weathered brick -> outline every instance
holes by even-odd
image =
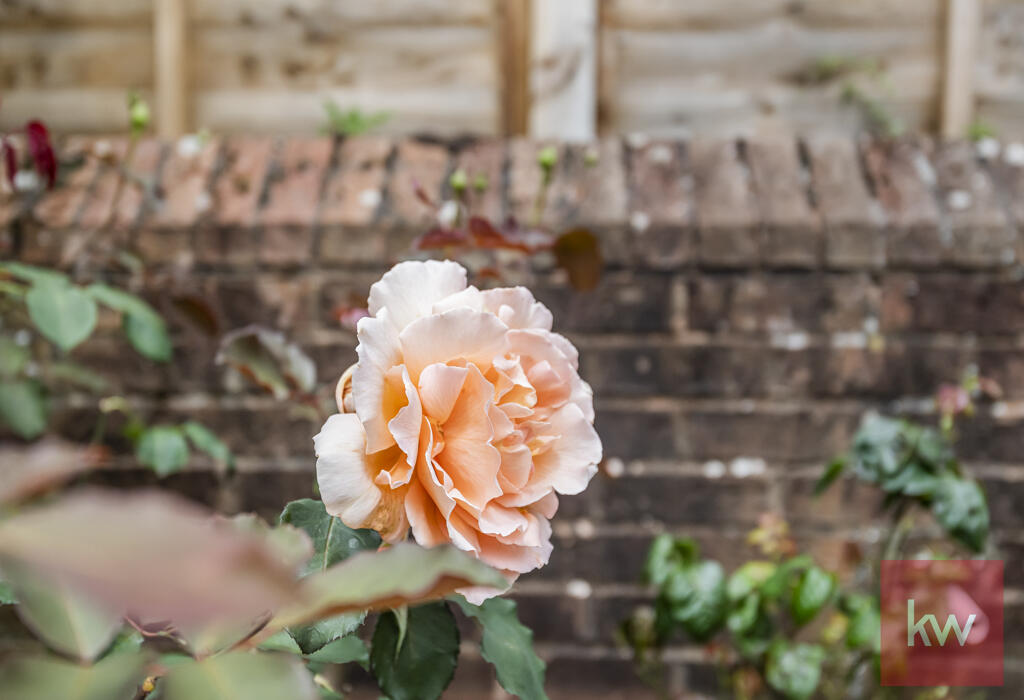
[[[643,683],[637,676],[630,661],[617,658],[579,658],[559,657],[549,661],[546,673],[546,683],[545,688],[552,700],[633,700],[651,695],[650,687]]]
[[[595,289],[584,293],[573,293],[567,283],[556,277],[550,277],[531,286],[535,296],[549,307],[557,319],[557,329],[563,332],[572,331],[588,332],[594,331],[665,332],[670,331],[671,313],[670,278],[666,276],[605,273]]]
[[[987,172],[979,166],[975,158],[973,144],[956,142],[939,147],[933,156],[939,187],[949,219],[952,236],[951,260],[955,264],[967,267],[984,267],[1010,265],[1017,260],[1017,232],[1006,216],[997,197],[994,186]]]
[[[818,532],[855,527],[866,527],[881,520],[880,511],[883,495],[877,488],[852,478],[840,479],[819,497],[813,492],[819,475],[813,477],[788,479],[783,482],[783,499],[786,519],[794,529]]]
[[[558,144],[541,143],[521,138],[510,139],[507,147],[508,159],[508,176],[505,215],[513,217],[523,226],[535,225],[543,222],[544,211],[537,212],[538,196],[542,186],[543,178],[542,170],[538,162],[538,155],[544,147],[550,146],[555,148],[560,163],[565,149]],[[553,177],[558,175],[556,167]]]
[[[317,224],[321,231],[319,258],[326,263],[381,263],[385,262],[386,244],[385,234],[374,226],[379,212],[387,176],[387,163],[393,147],[391,141],[383,137],[365,137],[345,140],[340,146],[337,168],[329,175]]]
[[[711,479],[695,476],[674,475],[670,476],[630,476],[617,479],[614,489],[610,489],[605,500],[606,518],[607,522],[656,523],[671,525],[727,526],[745,528],[756,523],[758,514],[771,509],[769,494],[764,481],[755,478],[737,479],[731,478]]]
[[[202,222],[195,236],[196,257],[200,263],[214,265],[245,265],[255,263],[257,250],[254,233],[258,206],[265,183],[275,145],[273,139],[262,137],[230,137],[224,141],[220,167],[211,187],[212,216]]]
[[[694,223],[695,211],[692,175],[687,171],[685,153],[679,142],[659,141],[645,144],[629,150],[630,226],[634,231],[636,255],[646,264],[656,268],[675,268],[693,259],[695,231]]]
[[[937,266],[945,259],[949,242],[944,240],[940,225],[940,216],[932,188],[935,173],[920,145],[907,141],[886,144],[873,141],[864,148],[864,159],[878,197],[886,213],[887,221],[887,259],[890,264],[921,266]]]
[[[703,264],[728,267],[742,267],[754,264],[759,260],[760,252],[761,228],[757,202],[751,187],[749,173],[740,160],[736,143],[731,140],[697,138],[690,143],[688,152],[695,179],[696,215],[698,230],[698,259]]]
[[[749,274],[707,275],[691,281],[688,310],[690,327],[699,330],[781,334],[820,331],[832,332],[861,331],[872,325],[881,313],[880,295],[877,286],[868,275],[860,273],[824,275],[786,273],[774,275],[754,276]],[[793,342],[803,342],[797,336]]]
[[[216,306],[227,330],[251,324],[258,324],[295,333],[315,325],[318,314],[318,294],[322,281],[320,277],[313,275],[243,275],[221,276],[207,284],[206,293]]]
[[[533,631],[535,643],[546,643],[571,642],[586,639],[590,601],[574,599],[564,595],[534,595],[514,594],[519,620]],[[520,580],[533,581],[534,575],[528,574]]]
[[[759,137],[746,142],[746,152],[764,226],[764,240],[763,259],[766,264],[787,267],[817,267],[821,258],[823,240],[821,219],[810,205],[804,173],[798,155],[798,143],[791,137]]]
[[[808,138],[805,143],[810,162],[812,189],[825,226],[825,258],[828,266],[842,268],[877,267],[885,263],[885,240],[883,233],[884,216],[877,201],[872,198],[862,175],[859,154],[853,141],[847,137],[821,135]]]
[[[448,172],[450,159],[448,149],[439,144],[404,139],[397,145],[394,166],[388,185],[388,208],[385,213],[383,224],[388,234],[388,256],[395,259],[408,251],[413,240],[426,231],[435,223],[435,212],[417,196],[416,190],[418,186],[431,199],[439,203]]]
[[[602,257],[607,261],[618,263],[629,263],[631,254],[628,231],[625,225],[627,214],[627,191],[622,144],[618,138],[606,138],[596,143],[566,145],[563,149],[555,172],[542,221],[551,232],[557,234],[576,227],[592,231],[600,241]]]
[[[501,222],[503,215],[504,169],[506,157],[505,142],[500,139],[480,139],[472,142],[460,150],[455,157],[456,168],[460,168],[467,174],[468,184],[466,195],[466,202],[471,215],[483,216],[493,222]],[[480,177],[487,186],[479,192],[475,184]]]
[[[95,231],[107,225],[113,215],[114,207],[125,181],[121,169],[122,162],[129,150],[129,142],[122,138],[97,141],[95,148],[106,152],[97,178],[91,189],[79,216],[78,229],[85,231]]]
[[[895,273],[884,276],[882,286],[882,326],[885,331],[954,332],[989,334],[1011,334],[1024,331],[1024,289],[1017,279],[972,274],[950,273],[934,273],[926,274]]]
[[[278,266],[299,266],[309,263],[312,255],[314,226],[324,180],[335,142],[328,138],[295,139],[285,141],[276,163],[271,167],[268,184],[266,205],[259,213],[259,221],[262,226],[262,236],[259,246],[259,259],[262,263]]]
[[[129,147],[129,153],[125,162],[126,178],[120,189],[118,197],[114,207],[111,225],[117,229],[124,231],[133,230],[146,213],[154,206],[156,192],[154,186],[159,174],[159,169],[167,149],[167,145],[154,139],[143,139],[136,142],[134,147]]]

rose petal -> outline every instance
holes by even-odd
[[[382,309],[387,309],[389,322],[399,332],[414,320],[429,315],[435,302],[466,288],[466,269],[454,262],[429,260],[425,261],[408,261],[397,264],[378,281],[371,286],[368,301],[368,312],[377,317]]]
[[[420,375],[419,382],[419,395],[425,414],[437,424],[444,423],[448,418],[463,387],[467,373],[467,369],[462,367],[453,367],[441,364],[433,364],[426,367]]]
[[[507,327],[493,314],[458,308],[437,315],[414,320],[399,334],[402,356],[412,378],[417,381],[424,368],[435,363],[448,363],[456,359],[475,364],[483,370],[489,369],[494,358],[505,351]]]
[[[537,301],[529,290],[520,286],[509,288],[502,288],[486,290],[481,293],[483,298],[484,308],[494,313],[508,326],[513,329],[532,328],[550,330],[553,322],[552,315],[545,305]]]
[[[352,395],[357,414],[365,429],[367,452],[375,452],[396,444],[387,424],[394,414],[386,415],[384,404],[387,387],[386,374],[392,367],[401,364],[401,348],[397,332],[388,321],[386,312],[379,318],[364,318],[360,320],[357,329],[358,344],[357,353],[359,360],[352,377]]]

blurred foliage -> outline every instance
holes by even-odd
[[[720,668],[720,688],[739,699],[782,697],[791,700],[810,698],[876,698],[896,696],[877,685],[880,644],[880,618],[876,568],[882,559],[948,557],[945,545],[976,556],[988,551],[989,517],[985,496],[978,482],[966,475],[954,456],[952,422],[941,430],[910,421],[869,414],[864,417],[847,453],[827,465],[815,489],[822,494],[845,474],[878,488],[890,523],[875,559],[854,555],[848,565],[832,571],[797,549],[783,520],[768,513],[747,539],[761,554],[727,574],[719,562],[701,557],[695,540],[662,533],[651,543],[643,578],[658,591],[654,605],[639,608],[619,626],[621,639],[631,648],[637,674],[658,689],[664,674],[660,652],[678,636],[707,646]],[[918,515],[930,515],[949,539],[907,552],[907,541]],[[960,387],[967,391],[984,383],[969,371]],[[966,413],[967,402],[957,400],[957,414]],[[948,688],[942,695],[926,697],[956,697]]]
[[[390,121],[391,113],[385,112],[364,113],[359,108],[344,110],[334,101],[329,99],[324,102],[326,122],[323,128],[323,133],[339,136],[357,136],[368,132]]]

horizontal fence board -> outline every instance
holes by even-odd
[[[37,88],[146,88],[153,82],[152,37],[148,28],[89,28],[58,30],[40,30],[30,29],[0,34],[0,89],[6,90]]]
[[[368,28],[341,32],[317,41],[306,40],[301,27],[292,23],[279,28],[217,27],[201,29],[193,39],[191,86],[200,90],[251,88],[323,89],[332,88],[365,88],[377,91],[433,88],[441,93],[452,87],[474,87],[496,91],[498,80],[493,31],[487,27]]]
[[[0,114],[0,130],[19,130],[29,119],[44,119],[51,130],[57,132],[106,133],[127,131],[129,124],[126,91],[121,89],[93,89],[85,87],[75,88],[4,91]],[[142,91],[143,98],[152,100],[152,95],[146,91]]]

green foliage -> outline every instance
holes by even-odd
[[[326,121],[323,132],[339,136],[358,136],[385,124],[391,117],[390,113],[381,111],[372,113],[365,113],[357,108],[344,110],[334,101],[329,99],[324,102]]]
[[[693,540],[661,534],[652,541],[644,569],[644,579],[658,589],[657,602],[652,612],[642,608],[622,624],[623,637],[632,647],[638,674],[653,678],[651,657],[678,632],[695,641],[725,640],[734,653],[720,656],[737,698],[759,697],[757,688],[767,686],[770,697],[804,700],[874,671],[881,645],[880,616],[877,594],[841,584],[839,575],[818,565],[809,555],[796,553],[785,522],[763,515],[760,526],[748,536],[748,542],[759,547],[766,558],[745,561],[723,582],[719,563],[701,558]],[[875,580],[877,564],[882,558],[898,558],[914,510],[928,510],[953,542],[974,552],[986,551],[990,518],[980,484],[964,474],[951,445],[952,430],[942,431],[907,421],[870,414],[864,417],[847,454],[828,463],[814,491],[821,494],[846,473],[879,488],[892,518],[892,528],[873,563],[865,559],[853,581]]]
[[[499,682],[506,691],[524,700],[545,700],[547,697],[544,690],[545,664],[536,654],[533,648],[533,632],[518,620],[515,603],[509,599],[496,597],[489,599],[479,606],[470,604],[462,596],[453,599],[465,615],[474,619],[480,624],[483,634],[481,649],[482,657],[495,667]]]
[[[45,431],[47,423],[46,404],[41,384],[33,379],[0,380],[0,417],[19,436],[28,440],[36,438]]]
[[[181,424],[181,430],[195,449],[205,453],[217,462],[230,468],[234,466],[234,457],[227,445],[211,431],[200,423],[191,420]]]
[[[82,290],[64,281],[36,281],[25,297],[25,302],[31,318],[41,334],[66,353],[86,339],[94,330],[98,315],[95,301]]]
[[[390,700],[432,700],[439,698],[453,677],[459,653],[459,631],[448,604],[437,602],[410,608],[406,633],[402,635],[394,612],[383,613],[378,622],[373,636],[370,658],[371,670],[381,689]]]
[[[205,659],[178,664],[172,667],[162,681],[164,700],[279,700],[286,698],[297,700],[315,700],[317,693],[312,680],[299,661],[282,654],[232,652]]]
[[[987,138],[997,138],[998,134],[994,126],[982,120],[976,119],[968,125],[966,135],[969,140],[977,142]]]
[[[188,463],[189,451],[184,432],[179,427],[159,425],[148,428],[142,433],[136,445],[135,454],[140,463],[151,468],[161,477],[170,475],[179,471]]]
[[[104,284],[94,283],[85,290],[98,302],[120,313],[122,317],[122,328],[129,341],[139,354],[157,362],[166,362],[170,360],[172,352],[172,346],[164,321],[156,311],[139,297]]]
[[[93,666],[85,666],[72,662],[46,657],[33,657],[14,659],[6,662],[0,669],[0,697],[24,700],[131,700],[144,676],[144,658],[140,655],[122,654],[109,656]]]

